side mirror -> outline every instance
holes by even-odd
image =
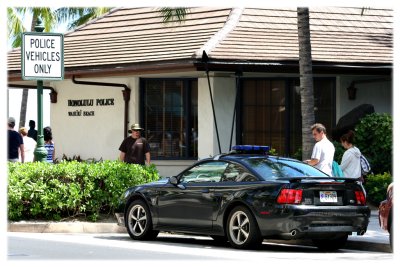
[[[170,184],[171,182],[171,184],[176,186],[177,184],[178,186],[178,180],[176,176],[172,176],[168,178]]]

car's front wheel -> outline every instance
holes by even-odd
[[[318,239],[314,239],[312,240],[315,246],[317,246],[319,250],[326,251],[334,251],[340,249],[344,247],[347,241],[348,237],[349,236],[345,234],[334,238]]]
[[[158,235],[158,231],[154,231],[152,228],[152,224],[151,215],[148,207],[144,201],[140,200],[135,200],[137,201],[132,202],[127,210],[127,214],[126,218],[127,222],[127,230],[131,238],[137,240],[145,240],[154,239]]]
[[[253,215],[248,208],[242,206],[238,206],[231,211],[227,223],[227,236],[230,243],[232,247],[242,249],[254,248],[260,245],[262,241],[262,238],[256,221]]]

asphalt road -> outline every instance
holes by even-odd
[[[46,260],[92,260],[96,261],[123,260],[131,260],[144,261],[152,263],[170,263],[176,261],[182,262],[187,261],[194,262],[203,261],[228,261],[235,265],[236,263],[247,264],[251,262],[280,261],[291,261],[296,260],[298,265],[311,260],[317,265],[327,266],[331,260],[346,262],[351,261],[355,264],[359,261],[379,261],[379,264],[389,264],[393,259],[393,253],[372,251],[367,250],[360,241],[356,247],[349,246],[336,252],[328,253],[319,252],[316,248],[305,244],[291,244],[272,241],[265,241],[259,249],[246,251],[233,249],[228,245],[218,245],[211,238],[185,235],[161,234],[155,241],[133,241],[125,234],[59,234],[49,233],[45,234],[39,233],[8,233],[8,244],[7,259],[9,263],[19,263],[24,264]]]
[[[277,260],[282,261],[291,261],[296,260],[296,265],[311,261],[315,264],[326,266],[332,264],[330,260],[341,261],[354,261],[353,264],[360,260],[385,262],[386,266],[394,261],[394,255],[391,251],[389,244],[389,235],[380,228],[376,214],[372,214],[367,232],[364,236],[350,236],[346,246],[337,252],[327,253],[321,253],[308,241],[295,241],[265,240],[259,249],[246,251],[233,249],[228,244],[220,245],[208,237],[203,237],[187,235],[179,235],[168,233],[161,233],[155,241],[133,241],[124,230],[110,233],[89,233],[79,232],[78,222],[72,233],[54,233],[62,228],[63,224],[58,224],[58,228],[49,226],[45,229],[53,229],[53,232],[46,233],[31,231],[42,228],[26,227],[23,223],[19,224],[20,228],[9,226],[7,253],[7,263],[17,264],[35,263],[50,260],[91,260],[95,261],[112,260],[138,260],[153,263],[171,263],[176,261],[180,262],[228,261],[233,265],[240,263]],[[100,223],[97,230],[105,230],[107,227]],[[88,228],[83,227],[82,229],[96,230],[96,227]],[[108,227],[113,227],[111,223]]]

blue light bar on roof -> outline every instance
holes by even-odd
[[[270,149],[270,147],[268,146],[249,145],[248,145],[236,145],[232,147],[232,150],[243,152],[251,153],[252,152],[263,152],[267,153]]]

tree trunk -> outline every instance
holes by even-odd
[[[29,89],[23,89],[21,102],[20,115],[19,128],[24,127],[25,127],[26,118],[27,106],[28,97]]]
[[[301,112],[302,120],[302,159],[305,160],[310,158],[314,142],[311,132],[311,126],[315,123],[314,106],[313,80],[311,47],[309,17],[309,8],[297,8],[298,24],[299,57],[300,81]]]

